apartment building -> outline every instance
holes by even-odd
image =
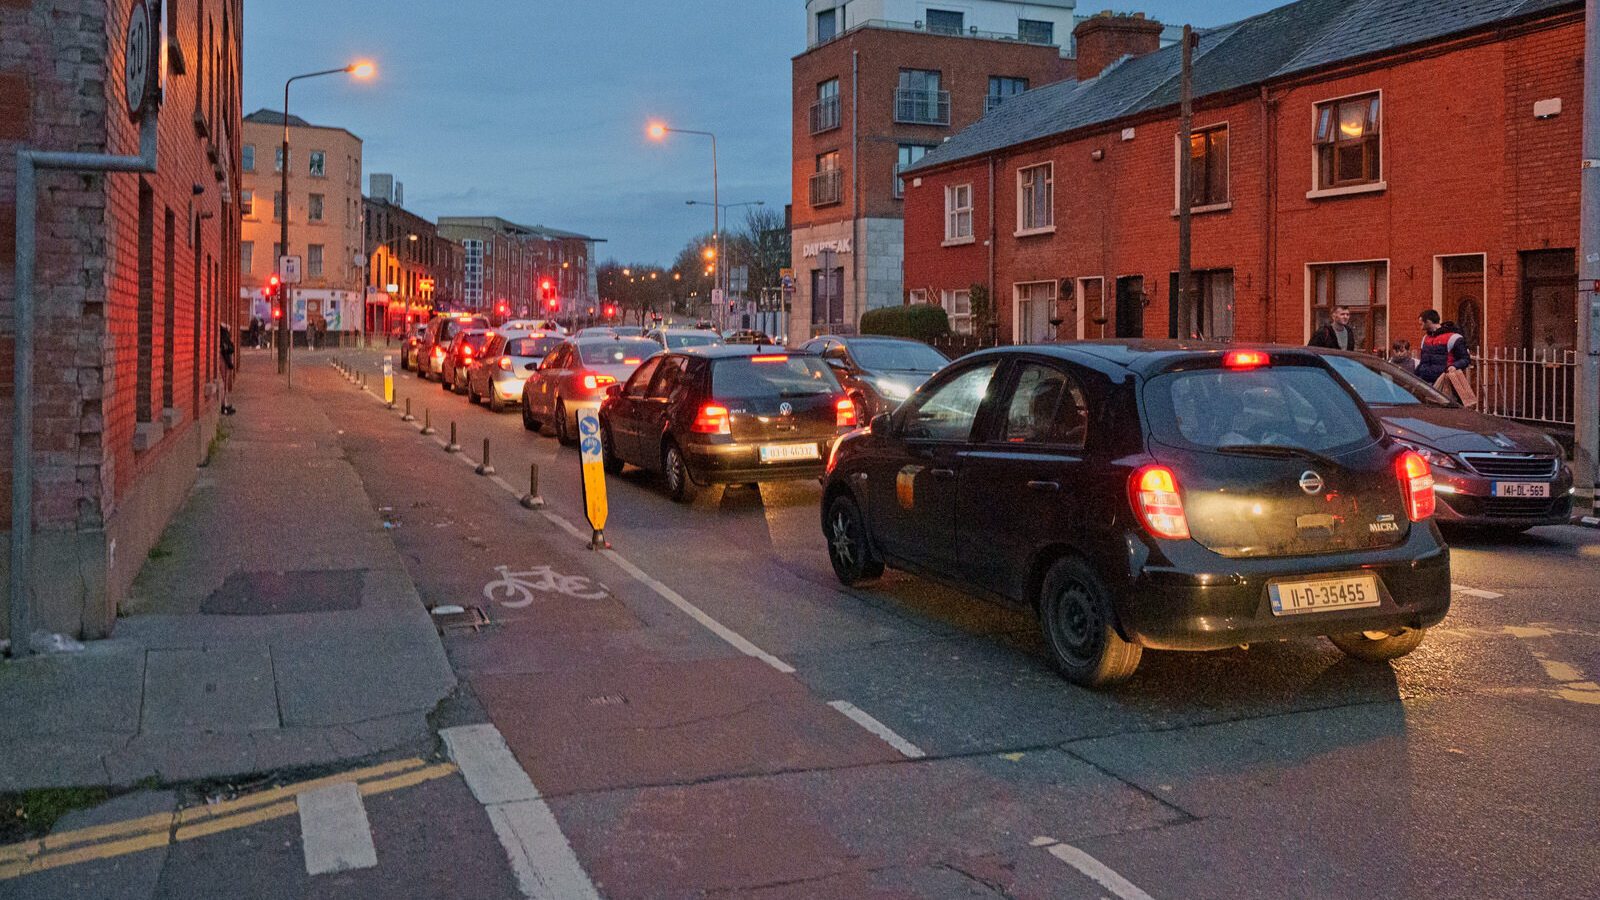
[[[492,311],[504,304],[510,315],[532,315],[539,307],[538,287],[546,278],[551,281],[562,313],[593,304],[598,297],[595,245],[604,239],[542,226],[521,225],[495,216],[439,218],[438,234],[461,244],[463,251],[462,307],[470,309]]]
[[[403,186],[388,173],[372,173],[365,201],[364,228],[368,330],[383,334],[410,321],[423,321],[436,306],[446,308],[462,305],[465,257],[462,245],[440,235],[434,223],[403,206]]]

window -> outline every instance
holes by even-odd
[[[1230,446],[1271,444],[1333,454],[1371,441],[1375,436],[1359,405],[1332,373],[1314,366],[1279,365],[1251,370],[1205,369],[1163,374],[1148,382],[1144,395],[1149,406],[1149,426],[1156,441],[1173,446],[1211,449]]]
[[[1019,284],[1015,286],[1015,314],[1013,326],[1016,342],[1021,344],[1042,342],[1052,340],[1055,336],[1051,321],[1055,316],[1056,283],[1052,281]]]
[[[819,43],[833,39],[838,33],[836,9],[829,9],[816,13],[816,39]]]
[[[970,290],[941,291],[941,303],[947,313],[951,330],[956,334],[971,335],[975,333]]]
[[[898,87],[896,93],[896,121],[902,123],[948,125],[950,120],[949,93],[943,90],[941,72],[934,70],[901,69],[899,73]]]
[[[947,441],[969,441],[979,411],[988,393],[999,362],[989,362],[964,371],[930,391],[913,396],[904,419],[903,437],[914,440]]]
[[[1228,131],[1226,125],[1192,132],[1190,146],[1189,199],[1192,207],[1206,207],[1229,203],[1228,164]]]
[[[898,148],[898,156],[894,175],[893,196],[897,198],[903,197],[904,192],[901,173],[919,160],[928,153],[931,148],[926,145],[918,144],[900,144]]]
[[[311,277],[321,277],[323,273],[324,245],[312,244],[307,247],[307,275]]]
[[[946,242],[969,241],[973,240],[973,201],[971,184],[946,186],[945,194],[946,216],[946,227],[945,238]]]
[[[1087,403],[1080,385],[1063,371],[1036,363],[1024,363],[1018,375],[1000,439],[1009,444],[1044,444],[1082,448],[1085,442],[1088,418]]]
[[[669,357],[663,361],[660,370],[651,387],[649,396],[653,398],[666,399],[671,399],[674,393],[685,379],[686,361],[680,357]]]
[[[814,134],[838,128],[841,123],[839,85],[839,80],[835,78],[819,83],[817,90],[817,101],[811,110],[810,131]]]
[[[255,172],[255,146],[250,144],[244,144],[241,149],[241,164],[243,172]]]
[[[284,149],[281,145],[274,148],[274,172],[282,172],[284,163]]]
[[[842,192],[843,180],[839,165],[839,151],[830,151],[816,156],[816,173],[810,179],[810,197],[812,206],[824,206],[842,202]]]
[[[253,267],[253,241],[240,241],[240,270],[241,274],[247,275],[251,274]]]
[[[991,110],[1009,98],[1025,92],[1028,88],[1028,80],[1023,78],[996,76],[991,76],[989,80],[989,86],[986,104],[986,111]]]
[[[274,191],[273,198],[273,221],[280,221],[284,219],[284,199],[281,191]]]
[[[1018,174],[1018,232],[1026,233],[1053,228],[1053,164],[1048,163],[1021,169]]]
[[[1234,334],[1234,277],[1231,269],[1192,272],[1191,276],[1189,321],[1186,326],[1179,322],[1178,301],[1178,274],[1173,272],[1169,281],[1169,338],[1185,337],[1216,341],[1232,341]]]
[[[326,152],[319,150],[312,150],[309,155],[309,174],[314,177],[325,177]]]
[[[964,13],[957,11],[950,11],[931,9],[926,12],[927,18],[926,23],[929,33],[948,35],[961,35],[964,31]]]
[[[1347,307],[1352,315],[1349,327],[1354,333],[1354,346],[1369,351],[1386,351],[1388,347],[1387,312],[1388,282],[1387,264],[1382,262],[1311,266],[1312,302],[1311,331],[1315,330],[1330,321],[1332,310],[1336,307]]]
[[[1018,37],[1020,41],[1028,43],[1050,45],[1054,45],[1054,23],[1049,21],[1018,19]]]
[[[1317,108],[1315,140],[1317,156],[1318,190],[1378,183],[1382,180],[1380,131],[1381,105],[1378,93],[1320,104]]]
[[[647,360],[626,383],[625,388],[626,396],[633,399],[645,399],[654,374],[666,357],[654,357]]]
[[[925,305],[928,301],[928,291],[925,289],[911,289],[909,292],[909,301],[911,305]]]
[[[240,190],[240,212],[243,217],[249,218],[254,216],[253,197],[253,191],[248,189]]]
[[[308,221],[315,222],[320,222],[324,220],[324,215],[325,195],[316,193],[311,193],[308,199]]]

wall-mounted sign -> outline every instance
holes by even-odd
[[[802,245],[802,257],[807,258],[817,257],[824,252],[832,252],[838,254],[847,254],[852,252],[852,239],[847,238],[806,244]]]
[[[126,102],[130,115],[137,118],[160,103],[162,63],[162,40],[158,30],[162,18],[160,0],[136,0],[130,11],[125,37],[125,69],[124,74]]]

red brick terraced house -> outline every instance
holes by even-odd
[[[1187,149],[1179,145],[1180,55],[1176,45],[1087,66],[1080,49],[1078,77],[1014,97],[905,171],[905,282],[908,299],[965,309],[974,284],[993,297],[993,338],[1001,342],[1177,336],[1303,344],[1336,306],[1349,307],[1363,348],[1386,353],[1391,339],[1419,340],[1418,314],[1430,308],[1459,323],[1480,361],[1476,369],[1489,411],[1560,425],[1572,424],[1584,5],[1566,0],[1302,0],[1249,19],[1200,32],[1194,63],[1194,137]],[[1192,321],[1176,322],[1179,191],[1187,189],[1193,206]],[[1181,152],[1192,154],[1190,184],[1178,184]]]
[[[223,376],[219,354],[219,322],[237,322],[239,231],[241,2],[231,0],[0,0],[0,371],[0,404],[9,422],[17,407],[14,373],[19,151],[141,156],[141,119],[130,111],[127,63],[132,17],[142,15],[152,72],[166,68],[156,131],[155,171],[100,172],[37,168],[34,299],[33,468],[32,627],[88,637],[106,636],[141,564],[190,490],[217,428]],[[15,465],[9,439],[0,451],[4,490],[11,495]],[[11,531],[10,502],[0,512]]]

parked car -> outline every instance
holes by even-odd
[[[1144,649],[1206,650],[1321,634],[1351,657],[1375,662],[1410,653],[1450,609],[1450,556],[1435,524],[1432,470],[1425,457],[1395,441],[1323,357],[1301,348],[1212,346],[1166,342],[1098,342],[1004,348],[971,354],[945,368],[899,408],[840,441],[828,465],[821,523],[835,575],[846,585],[870,580],[890,566],[955,582],[968,590],[1036,610],[1046,646],[1064,677],[1085,686],[1105,686],[1133,675]]]
[[[640,338],[589,337],[567,339],[546,357],[525,386],[521,402],[524,427],[536,432],[549,425],[561,443],[570,443],[575,439],[577,413],[584,408],[597,409],[607,387],[628,379],[643,362],[661,350],[659,344]]]
[[[1560,443],[1537,428],[1470,410],[1399,367],[1366,354],[1327,351],[1329,364],[1353,387],[1397,441],[1421,454],[1432,466],[1439,503],[1436,515],[1440,522],[1508,534],[1520,533],[1536,526],[1566,524],[1572,515],[1573,476]]]
[[[654,328],[645,336],[667,350],[678,350],[696,347],[720,346],[722,342],[721,335],[717,331],[698,328]]]
[[[400,363],[402,370],[415,370],[417,366],[417,350],[426,334],[428,327],[427,323],[417,323],[408,329],[400,344]]]
[[[691,501],[702,484],[749,483],[819,477],[835,440],[858,425],[855,409],[829,367],[817,356],[766,352],[744,345],[692,348],[660,354],[642,365],[625,384],[609,390],[600,414],[605,465],[615,474],[627,463],[664,474],[669,495],[679,501]]]
[[[741,344],[775,346],[775,342],[770,336],[763,332],[751,329],[741,329],[728,332],[724,337],[723,342],[727,344]]]
[[[414,354],[414,367],[421,378],[439,377],[446,354],[457,333],[464,328],[486,329],[490,326],[483,316],[466,316],[459,314],[442,314],[429,322]]]
[[[510,333],[499,332],[492,336],[483,351],[467,370],[466,395],[470,403],[486,403],[493,413],[504,412],[505,404],[519,401],[526,383],[542,360],[564,340],[558,335]]]
[[[496,332],[490,329],[483,329],[466,329],[459,331],[444,357],[440,370],[441,387],[445,390],[463,394],[466,393],[466,370],[484,350],[490,339]]]
[[[949,361],[940,351],[919,341],[883,336],[827,336],[814,339],[803,346],[802,350],[818,354],[832,367],[867,422],[877,414],[892,411]]]

